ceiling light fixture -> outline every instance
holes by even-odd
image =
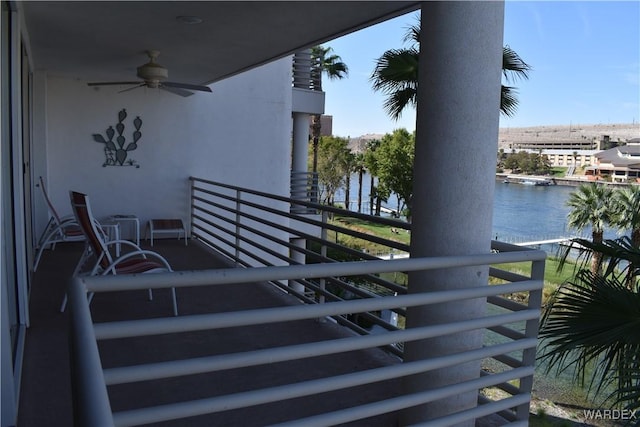
[[[199,24],[203,22],[203,19],[200,18],[196,16],[179,16],[175,18],[180,22],[186,24],[192,25]]]

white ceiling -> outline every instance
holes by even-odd
[[[53,74],[91,81],[107,81],[136,80],[136,67],[148,61],[145,50],[154,49],[161,52],[158,62],[169,69],[169,80],[197,84],[210,83],[311,46],[416,9],[420,3],[413,1],[326,1],[273,2],[211,1],[140,1],[75,1],[65,2],[27,1],[18,3],[24,12],[34,68]],[[179,21],[178,16],[196,16],[204,21],[192,26]]]

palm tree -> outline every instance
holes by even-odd
[[[606,398],[614,407],[623,408],[629,411],[640,409],[640,336],[637,332],[640,321],[640,294],[637,289],[630,289],[615,275],[603,276],[583,269],[576,275],[575,279],[561,286],[547,304],[542,319],[540,338],[547,341],[546,350],[540,357],[549,361],[549,370],[555,367],[560,371],[573,366],[576,378],[584,381],[591,370],[591,388],[598,394],[607,388],[614,389]],[[628,253],[637,260],[640,256],[640,252]],[[632,423],[640,426],[640,419],[635,418]]]
[[[343,169],[345,173],[345,209],[350,211],[351,181],[351,174],[356,171],[356,156],[351,150],[347,148],[343,158]]]
[[[330,53],[333,51],[331,47],[316,46],[311,48],[312,76],[315,83],[315,90],[322,91],[322,78],[323,74],[332,79],[342,79],[348,75],[348,68],[346,64],[342,62],[341,57]],[[317,172],[317,159],[318,147],[321,130],[321,114],[312,115],[311,123],[313,146],[313,172]]]
[[[358,213],[362,213],[362,196],[363,176],[366,170],[365,161],[365,157],[364,153],[360,152],[356,154],[355,161],[355,171],[358,175],[358,188],[357,211]]]
[[[611,202],[612,192],[607,186],[593,184],[582,185],[570,195],[566,205],[572,208],[567,217],[569,227],[582,230],[588,226],[592,227],[592,242],[597,244],[603,241],[604,226],[612,223],[613,217]],[[602,254],[598,252],[594,252],[592,257],[591,268],[592,273],[597,273],[602,259]]]
[[[387,112],[396,121],[407,106],[416,106],[417,94],[420,27],[412,24],[408,29],[403,41],[410,44],[407,48],[393,49],[384,52],[382,56],[377,59],[375,68],[370,78],[374,91],[380,91],[387,96],[384,107]],[[513,81],[519,78],[526,79],[531,68],[508,46],[504,46],[503,51],[503,74],[507,82]],[[514,87],[502,85],[501,92],[500,111],[507,116],[514,116],[518,103]]]
[[[636,248],[640,248],[640,186],[634,185],[614,191],[614,199],[616,207],[613,220],[613,224],[620,229],[625,230],[631,230],[631,243]]]

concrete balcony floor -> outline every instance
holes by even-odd
[[[68,313],[58,312],[66,285],[82,250],[83,244],[58,244],[55,251],[46,251],[32,282],[30,306],[31,323],[26,340],[18,427],[73,426],[69,362]],[[112,409],[117,411],[214,396],[399,363],[398,359],[381,350],[374,349],[269,365],[208,374],[114,386],[109,387]],[[351,332],[333,323],[309,320],[241,328],[106,341],[99,343],[103,367],[108,367],[259,349],[350,336]],[[308,416],[336,409],[385,399],[400,393],[400,383],[396,380],[320,395],[299,398],[284,402],[196,417],[153,425],[170,426],[260,426]],[[249,284],[183,289],[177,290],[180,315],[207,313],[297,304],[293,298],[265,284]],[[146,292],[110,293],[97,295],[90,306],[95,321],[171,316],[170,294],[168,290],[155,291],[153,302],[147,299]],[[196,242],[190,242],[186,248],[182,242],[168,239],[157,241],[153,249],[165,256],[176,271],[225,267],[224,261]],[[397,426],[397,413],[348,424],[354,426]]]

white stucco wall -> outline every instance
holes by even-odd
[[[45,176],[53,202],[63,214],[71,213],[68,192],[73,189],[90,194],[94,214],[99,217],[110,214],[135,214],[140,218],[142,229],[149,218],[179,217],[189,220],[189,175],[285,195],[289,191],[291,120],[291,58],[286,58],[212,85],[213,94],[201,93],[185,98],[161,90],[142,88],[118,94],[122,87],[116,86],[95,88],[86,86],[86,82],[49,76],[47,80],[46,112],[47,118],[46,171],[39,171]],[[138,115],[143,121],[137,149],[127,154],[141,166],[102,166],[105,161],[104,145],[93,141],[92,134],[99,133],[106,137],[106,129],[117,124],[118,112],[124,108],[127,112],[124,134],[127,143],[132,142],[133,120]]]

